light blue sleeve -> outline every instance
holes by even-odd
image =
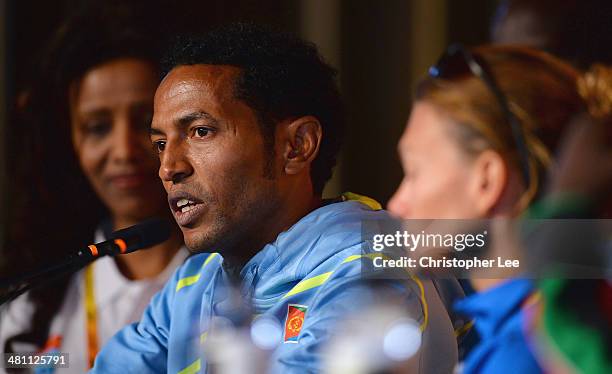
[[[93,368],[89,373],[165,373],[167,368],[168,350],[168,342],[172,309],[177,281],[181,268],[179,268],[161,291],[154,296],[143,314],[141,321],[127,326],[118,332],[102,349],[97,356]]]

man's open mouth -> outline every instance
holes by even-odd
[[[193,223],[204,213],[205,205],[201,200],[186,192],[175,192],[170,194],[169,195],[169,204],[177,222],[181,226],[188,226]]]

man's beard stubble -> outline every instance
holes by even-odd
[[[232,192],[227,206],[223,206],[218,199],[214,198],[210,193],[200,192],[197,196],[201,197],[205,204],[212,209],[208,213],[214,215],[210,229],[204,232],[191,243],[186,243],[191,253],[218,252],[224,257],[224,263],[233,263],[242,266],[266,245],[269,237],[266,223],[271,221],[282,205],[279,193],[274,182],[276,178],[273,167],[274,162],[267,160],[262,174],[265,182],[250,186],[248,182],[237,175],[241,173],[232,173],[226,184]]]

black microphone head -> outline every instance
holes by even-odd
[[[121,239],[125,241],[127,248],[124,253],[129,253],[141,249],[148,248],[161,243],[169,239],[171,232],[171,226],[167,220],[159,218],[151,218],[133,226],[113,232],[109,238],[110,240]]]

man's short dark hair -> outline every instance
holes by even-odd
[[[200,64],[223,65],[238,67],[241,71],[235,83],[234,92],[235,97],[244,102],[255,111],[267,148],[272,149],[276,124],[284,120],[309,115],[316,117],[321,124],[323,136],[318,154],[312,165],[311,174],[314,192],[320,195],[326,182],[331,176],[342,141],[344,122],[341,98],[335,80],[337,72],[323,61],[315,46],[287,33],[275,31],[269,28],[248,23],[234,23],[211,32],[201,37],[192,36],[179,38],[164,59],[162,70],[164,75],[177,66]]]

